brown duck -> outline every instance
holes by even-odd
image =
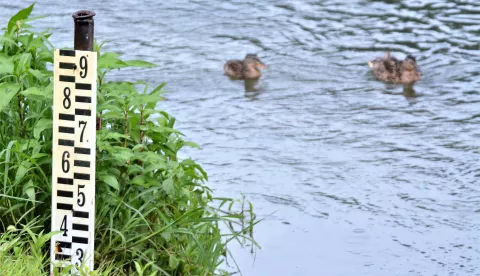
[[[385,57],[377,58],[368,62],[369,67],[372,68],[372,72],[374,76],[378,79],[382,81],[391,83],[412,84],[421,79],[417,67],[416,58],[411,55],[407,55],[405,59],[401,61],[392,56],[391,56],[390,52],[386,52]]]
[[[261,77],[261,73],[259,68],[267,68],[260,60],[257,55],[253,54],[247,54],[244,60],[229,60],[225,63],[224,68],[224,74],[233,79],[257,79]]]

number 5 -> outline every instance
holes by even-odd
[[[77,202],[80,207],[84,206],[85,202],[85,195],[82,191],[81,193],[80,190],[81,188],[85,188],[85,185],[78,185],[78,197]],[[80,199],[81,197],[82,199],[82,200]]]

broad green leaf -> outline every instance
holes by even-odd
[[[12,74],[14,70],[14,64],[12,60],[12,58],[6,57],[2,55],[0,55],[0,75],[5,74]],[[0,42],[1,44],[1,40]]]
[[[0,111],[1,111],[7,106],[8,106],[13,97],[15,96],[20,89],[21,88],[21,84],[15,83],[0,83]]]
[[[147,147],[143,144],[139,144],[135,145],[132,149],[132,151],[139,151],[147,149],[145,148]]]
[[[144,168],[140,166],[137,164],[133,164],[128,167],[128,170],[129,174],[133,175],[137,174],[144,173]]]
[[[51,157],[51,155],[50,154],[42,153],[38,153],[34,154],[30,157],[33,159],[39,159],[45,157]]]
[[[141,266],[138,262],[134,261],[135,266],[136,270],[136,271],[138,274],[139,275],[143,275],[143,270]]]
[[[155,94],[153,95],[140,95],[142,94],[138,95],[137,99],[134,100],[130,103],[134,106],[137,106],[146,104],[146,105],[155,107],[157,103],[163,100],[163,97],[160,96]]]
[[[115,176],[111,175],[99,175],[99,179],[111,187],[117,190],[119,190],[119,184]]]
[[[159,85],[150,92],[149,95],[159,95],[165,92],[161,90],[166,84],[165,82]],[[145,107],[147,109],[154,109],[157,103],[158,102],[149,102],[151,103],[147,103]],[[165,100],[165,98],[160,96],[161,100]]]
[[[25,90],[20,93],[29,99],[34,100],[41,100],[39,101],[47,100],[51,100],[53,95],[51,94],[53,93],[49,93],[44,89],[43,91],[41,90],[37,87],[31,87]]]
[[[112,112],[109,112],[102,114],[102,118],[107,120],[110,119],[123,119],[125,118],[125,114],[124,116],[123,112],[116,112],[110,111]]]
[[[35,200],[35,187],[32,180],[29,180],[27,184],[23,186],[23,193],[28,196],[29,199],[33,201]]]
[[[112,147],[110,150],[110,152],[115,161],[120,163],[124,163],[128,161],[133,157],[133,153],[130,149],[122,147],[116,146],[117,147]]]
[[[41,51],[37,56],[37,61],[42,61],[50,63],[53,63],[53,53],[52,55],[51,51]]]
[[[27,19],[29,15],[30,15],[35,4],[34,2],[33,4],[26,8],[19,11],[18,13],[11,17],[8,23],[8,31],[9,33],[13,30],[16,25],[17,21],[23,20]]]
[[[111,69],[119,69],[121,68],[128,67],[128,64],[127,64],[118,58],[116,58],[120,55],[113,53],[108,52],[110,53],[105,53],[98,58],[98,68]]]
[[[191,159],[186,159],[182,161],[181,164],[182,165],[193,166],[197,164]]]
[[[136,176],[131,180],[131,184],[139,185],[140,186],[144,186],[145,184],[145,176],[143,175],[139,175],[137,176]]]
[[[121,141],[121,139],[128,139],[129,141],[129,137],[123,134],[118,133],[114,132],[108,132],[105,136],[101,137],[105,140],[110,140]]]
[[[152,95],[156,93],[161,91],[161,90],[166,84],[167,83],[163,82],[151,91],[150,92],[149,94]]]
[[[170,240],[173,233],[172,228],[170,227],[168,228],[164,231],[161,233],[161,235],[167,242]]]
[[[32,29],[33,27],[32,25],[24,23],[26,22],[24,21],[22,21],[20,26],[22,27],[20,28],[27,29]]]
[[[30,66],[30,62],[31,54],[29,53],[24,53],[19,56],[18,60],[16,64],[15,73],[18,75],[27,70]]]
[[[39,146],[39,141],[36,139],[29,139],[27,140],[23,140],[23,143],[20,145],[21,151],[28,151],[26,150],[37,148],[35,147]]]
[[[42,93],[44,94],[46,98],[53,101],[53,84],[55,83],[51,82],[50,81],[49,85],[44,88]]]
[[[153,124],[150,123],[150,124],[139,126],[140,130],[145,131],[151,131],[159,133],[178,133],[180,132],[176,130],[168,127],[157,126]]]
[[[21,181],[32,165],[33,164],[25,160],[21,162],[17,170],[15,178],[15,182],[17,183]]]
[[[39,139],[40,137],[41,132],[45,131],[43,130],[52,129],[53,127],[53,121],[49,119],[41,118],[36,124],[34,130],[34,138]]]
[[[43,82],[45,80],[45,76],[38,70],[34,69],[28,69],[29,73],[40,81]]]
[[[175,195],[175,190],[174,183],[173,179],[169,178],[165,180],[164,180],[162,184],[162,187],[167,194],[172,197]]]
[[[30,44],[33,38],[33,33],[28,34],[22,35],[18,37],[18,41],[27,49],[29,48],[29,44]]]
[[[0,44],[4,44],[6,46],[13,46],[17,45],[16,41],[9,37],[5,36],[1,37],[0,38]]]
[[[146,172],[150,172],[160,170],[166,170],[166,166],[164,162],[162,163],[155,163],[150,165],[146,168],[145,169]]]
[[[179,264],[179,260],[177,259],[175,255],[171,254],[169,256],[169,266],[172,270],[177,268],[178,264]]]

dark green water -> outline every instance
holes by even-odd
[[[42,28],[50,27],[54,33],[52,40],[56,47],[71,47],[73,43],[73,24],[71,13],[80,9],[95,10],[96,39],[111,41],[106,48],[123,53],[126,58],[140,58],[159,64],[159,68],[117,74],[118,78],[135,80],[141,78],[154,83],[167,82],[168,100],[162,107],[177,117],[180,129],[192,140],[200,143],[202,149],[183,153],[198,160],[210,174],[210,183],[218,195],[237,196],[243,191],[254,204],[260,217],[269,216],[256,230],[255,237],[264,248],[252,256],[248,249],[232,248],[245,275],[480,275],[480,2],[427,0],[407,1],[215,1],[127,1],[111,3],[106,1],[84,1],[71,4],[66,1],[47,0],[36,3],[35,15],[50,15],[37,24]],[[400,59],[410,52],[416,56],[424,78],[414,86],[414,91],[404,91],[402,86],[386,85],[374,80],[368,71],[367,62],[389,48]],[[243,82],[229,80],[222,75],[222,64],[229,58],[241,58],[249,52],[257,53],[270,67],[257,85],[257,92],[246,92]],[[30,2],[3,2],[0,15],[9,16]],[[6,25],[6,17],[0,23]]]

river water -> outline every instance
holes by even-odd
[[[73,2],[48,0],[37,2],[33,15],[50,15],[36,26],[53,29],[52,41],[56,47],[72,47],[73,33],[72,12],[83,8],[95,11],[96,39],[110,41],[105,48],[122,53],[127,58],[141,58],[160,65],[153,69],[121,72],[116,76],[133,80],[141,78],[155,84],[167,81],[168,99],[161,107],[178,118],[178,129],[202,146],[202,150],[189,150],[183,154],[194,158],[209,172],[210,184],[217,196],[237,196],[243,192],[253,203],[259,216],[266,218],[256,229],[255,236],[263,248],[251,256],[249,249],[231,248],[244,275],[480,275],[480,2],[472,0],[346,1],[254,1],[250,0],[200,1],[119,1],[115,3],[96,1]],[[388,49],[401,59],[410,52],[416,56],[424,78],[410,90],[376,81],[368,71],[367,62]],[[243,81],[230,81],[223,75],[223,64],[227,59],[243,57],[247,53],[256,53],[269,66],[253,92],[247,92]],[[2,0],[0,15],[8,17],[30,2]]]

